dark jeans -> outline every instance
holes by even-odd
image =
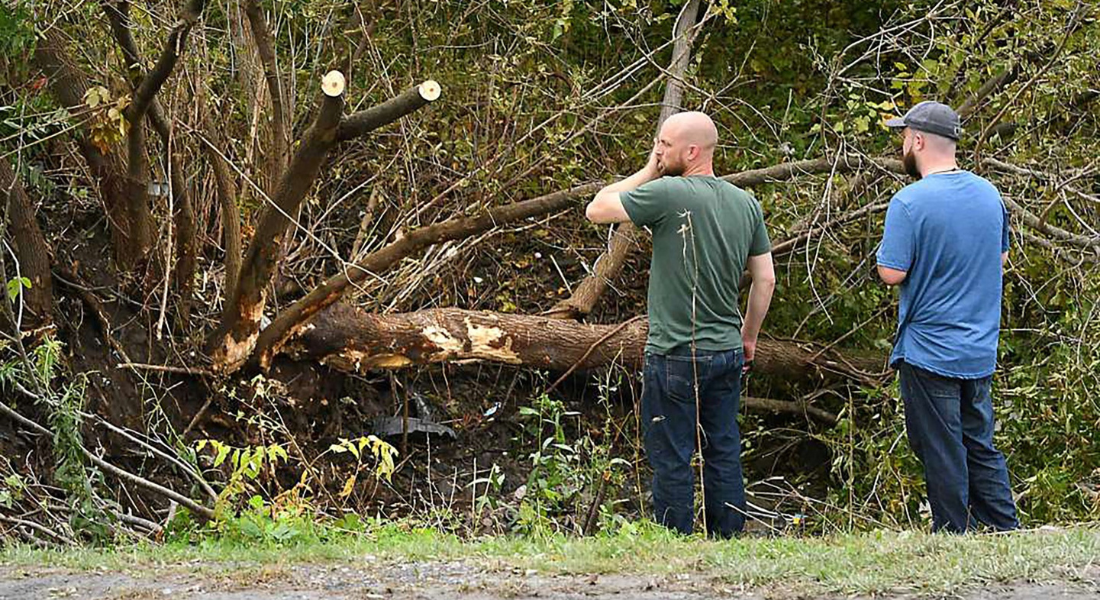
[[[647,353],[644,372],[644,388],[642,398],[642,422],[647,456],[654,472],[652,490],[656,522],[685,534],[692,533],[694,518],[693,501],[695,472],[690,462],[696,446],[697,401],[702,444],[705,523],[709,535],[727,538],[743,530],[745,501],[740,454],[740,438],[737,420],[740,397],[740,378],[744,355],[738,350],[715,352],[696,350],[694,363],[689,348],[664,355]]]
[[[993,445],[994,422],[990,377],[974,380],[947,378],[901,362],[898,366],[901,390],[905,408],[906,427],[910,446],[923,464],[933,519],[933,530],[960,533],[974,529],[980,523],[1000,531],[1015,529],[1018,524],[1005,458]]]

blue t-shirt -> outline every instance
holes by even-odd
[[[987,377],[995,371],[1000,321],[1002,286],[1002,252],[1008,251],[1009,235],[1007,212],[997,189],[988,181],[966,170],[933,174],[900,190],[891,200],[887,213],[883,238],[877,254],[878,265],[908,273],[901,286],[898,330],[890,361],[892,366],[901,361],[947,377],[970,379]]]

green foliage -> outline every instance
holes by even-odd
[[[579,513],[578,497],[589,481],[578,445],[585,442],[580,440],[570,444],[565,432],[565,419],[578,417],[579,413],[567,411],[561,401],[543,394],[532,399],[531,406],[520,406],[519,413],[525,425],[526,438],[533,441],[536,449],[528,456],[531,466],[523,496],[518,511],[518,526],[521,531],[536,531],[546,527],[552,522],[551,518],[564,515],[575,515]]]
[[[613,521],[617,490],[621,484],[621,471],[630,464],[621,458],[613,458],[606,442],[598,443],[590,433],[584,430],[577,412],[567,410],[562,402],[544,393],[532,399],[530,406],[520,406],[519,413],[525,429],[521,443],[533,445],[536,449],[528,455],[531,465],[526,483],[516,495],[520,498],[515,525],[517,531],[531,533],[551,531],[573,521],[578,532],[591,505],[596,502],[597,517],[605,524]],[[599,437],[604,440],[611,439],[612,420],[609,413],[604,430]],[[612,489],[603,498],[596,495],[601,485]],[[606,387],[601,405],[607,408]],[[574,427],[578,433],[569,433]]]
[[[26,277],[17,277],[8,281],[7,286],[9,301],[14,302],[21,296],[23,289],[30,289],[32,286],[30,279]]]
[[[0,367],[0,383],[6,386],[17,385],[35,395],[35,402],[45,413],[48,427],[54,434],[52,445],[54,464],[53,481],[64,491],[71,510],[70,524],[74,532],[85,535],[93,542],[104,543],[110,540],[110,516],[97,499],[96,490],[103,484],[101,475],[86,459],[82,429],[84,422],[83,413],[87,399],[86,395],[87,379],[86,374],[78,374],[62,382],[60,370],[63,346],[56,338],[47,335],[23,358],[17,354]],[[8,477],[7,498],[12,498],[11,490],[16,481]],[[12,353],[14,349],[10,345],[0,349]]]
[[[356,463],[355,468],[345,482],[338,497],[345,498],[351,494],[357,481],[358,475],[363,466],[363,450],[369,448],[375,460],[374,476],[378,479],[384,479],[389,483],[396,468],[394,460],[399,453],[395,447],[374,435],[366,435],[354,440],[340,438],[339,442],[330,446],[328,452],[339,454],[347,453],[355,457]]]
[[[0,57],[10,61],[15,58],[33,53],[36,38],[33,25],[33,16],[26,0],[15,0],[0,3]]]

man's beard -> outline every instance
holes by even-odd
[[[903,154],[902,161],[905,172],[912,177],[918,180],[922,179],[922,175],[917,166],[915,155],[910,151]]]
[[[667,162],[659,161],[658,164],[658,170],[662,176],[681,176],[684,171],[682,165],[672,165]]]

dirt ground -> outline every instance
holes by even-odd
[[[641,576],[637,575],[548,575],[499,566],[461,562],[385,564],[367,558],[357,563],[255,567],[197,563],[144,568],[124,573],[103,570],[79,572],[44,568],[0,567],[0,600],[19,599],[37,600],[72,599],[145,600],[168,598],[175,600],[351,600],[370,599],[477,600],[520,599],[561,600],[607,598],[654,600],[698,600],[716,598],[735,598],[749,600],[789,600],[824,597],[780,588],[744,589],[724,583],[718,575]],[[946,597],[970,600],[1094,599],[1100,597],[1100,569],[1092,569],[1085,582],[1054,584],[1019,583],[1008,585],[1000,584],[943,595],[930,596],[901,590],[874,598],[908,599]]]

